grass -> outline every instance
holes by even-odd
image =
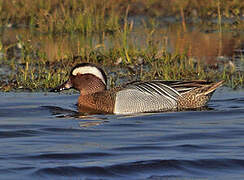
[[[212,57],[224,54],[223,49],[233,50],[234,46],[230,45],[232,40],[227,38],[228,43],[224,42],[223,33],[225,29],[240,30],[244,27],[240,18],[243,14],[244,2],[240,0],[231,1],[189,0],[184,1],[178,0],[171,1],[163,0],[138,0],[128,1],[120,0],[116,1],[110,0],[73,0],[69,1],[51,0],[41,0],[37,1],[27,0],[6,1],[0,0],[0,26],[5,27],[10,25],[14,27],[24,27],[24,32],[17,28],[14,35],[7,35],[10,31],[1,32],[4,36],[0,39],[0,53],[4,55],[0,60],[1,67],[10,73],[0,73],[0,91],[7,91],[17,90],[44,91],[56,86],[66,80],[71,67],[80,62],[89,62],[101,65],[109,72],[109,82],[113,86],[122,82],[139,79],[143,80],[158,79],[172,80],[181,79],[187,80],[194,79],[204,79],[215,81],[224,79],[228,85],[234,88],[244,86],[244,76],[242,71],[237,71],[226,63],[222,65],[223,69],[218,71],[210,65],[195,59],[205,55]],[[175,16],[175,22],[181,21],[181,25],[176,27],[178,36],[173,41],[175,52],[167,52],[167,34],[169,30],[161,29],[158,19],[169,16]],[[218,32],[217,40],[213,41],[216,37],[207,36],[205,32],[197,36],[188,32],[189,22],[199,22],[201,30],[210,29]],[[138,22],[129,18],[133,16],[146,16],[148,20],[142,19],[139,25],[134,25]],[[224,18],[234,18],[233,23],[223,24]],[[211,23],[210,18],[218,19],[218,24]],[[209,49],[205,49],[209,44],[213,46]],[[184,42],[191,42],[190,46]],[[200,41],[201,47],[197,46]],[[6,37],[11,37],[5,41]]]
[[[126,12],[129,16],[136,15],[149,16],[155,18],[173,16],[180,20],[185,24],[185,21],[198,21],[201,23],[210,23],[205,20],[219,17],[219,11],[221,11],[221,15],[226,18],[233,18],[236,23],[243,27],[240,18],[243,14],[244,4],[243,0],[183,0],[174,0],[170,1],[166,0],[115,0],[72,0],[68,1],[54,0],[40,0],[36,1],[28,0],[0,0],[0,25],[5,26],[10,24],[15,26],[22,25],[26,25],[36,29],[42,32],[63,33],[67,32],[71,33],[77,31],[84,33],[99,32],[112,32],[118,30]]]

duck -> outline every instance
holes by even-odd
[[[68,80],[59,86],[51,90],[51,92],[58,92],[72,88],[78,90],[80,93],[77,104],[79,112],[106,114],[129,114],[140,113],[155,112],[178,111],[190,109],[195,109],[205,107],[215,90],[223,84],[223,81],[215,82],[211,82],[204,80],[195,80],[187,81],[177,80],[167,81],[163,80],[137,81],[130,82],[107,90],[107,78],[106,74],[102,68],[92,63],[81,63],[74,66],[71,70]]]

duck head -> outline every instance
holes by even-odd
[[[61,85],[51,90],[50,92],[59,92],[65,90],[67,90],[73,88],[79,91],[82,95],[91,94],[97,92],[106,90],[107,82],[107,78],[105,72],[100,68],[93,64],[87,63],[81,63],[83,64],[78,64],[74,67],[72,69],[69,76],[69,79]]]

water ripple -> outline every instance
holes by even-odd
[[[213,172],[217,170],[219,174],[223,173],[224,174],[233,170],[239,169],[240,170],[244,168],[244,160],[234,159],[210,159],[188,160],[176,160],[172,159],[170,160],[157,160],[141,161],[119,164],[114,165],[110,166],[101,167],[97,166],[84,167],[70,166],[62,166],[43,168],[40,169],[35,172],[34,175],[41,176],[50,175],[72,177],[82,177],[93,178],[97,177],[104,178],[125,178],[132,179],[137,178],[144,174],[150,173],[159,176],[164,177],[175,176],[175,173],[179,175],[175,177],[181,177],[188,176],[201,178],[205,177]]]
[[[114,156],[114,154],[107,153],[103,153],[96,152],[92,153],[62,153],[56,154],[58,153],[49,154],[45,154],[30,156],[21,157],[18,159],[22,159],[41,160],[49,159],[51,160],[55,159],[62,160],[70,160],[74,159],[75,160],[80,159],[97,158],[105,158],[107,156]]]
[[[24,137],[28,137],[37,136],[43,134],[39,131],[33,130],[18,130],[16,131],[1,131],[0,134],[0,138],[9,138]]]
[[[244,92],[225,91],[221,94],[215,93],[215,97],[209,102],[209,108],[202,110],[187,111],[181,112],[147,113],[126,116],[120,115],[86,115],[78,113],[74,103],[78,97],[61,93],[57,95],[28,93],[22,94],[15,93],[11,95],[5,94],[1,96],[0,109],[0,179],[45,179],[134,179],[138,180],[179,179],[244,179],[244,146],[243,142],[244,134]]]

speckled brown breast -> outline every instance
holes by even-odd
[[[85,95],[80,95],[78,101],[78,108],[80,112],[101,113],[113,113],[115,101],[115,92],[113,91],[102,91],[96,93]]]

